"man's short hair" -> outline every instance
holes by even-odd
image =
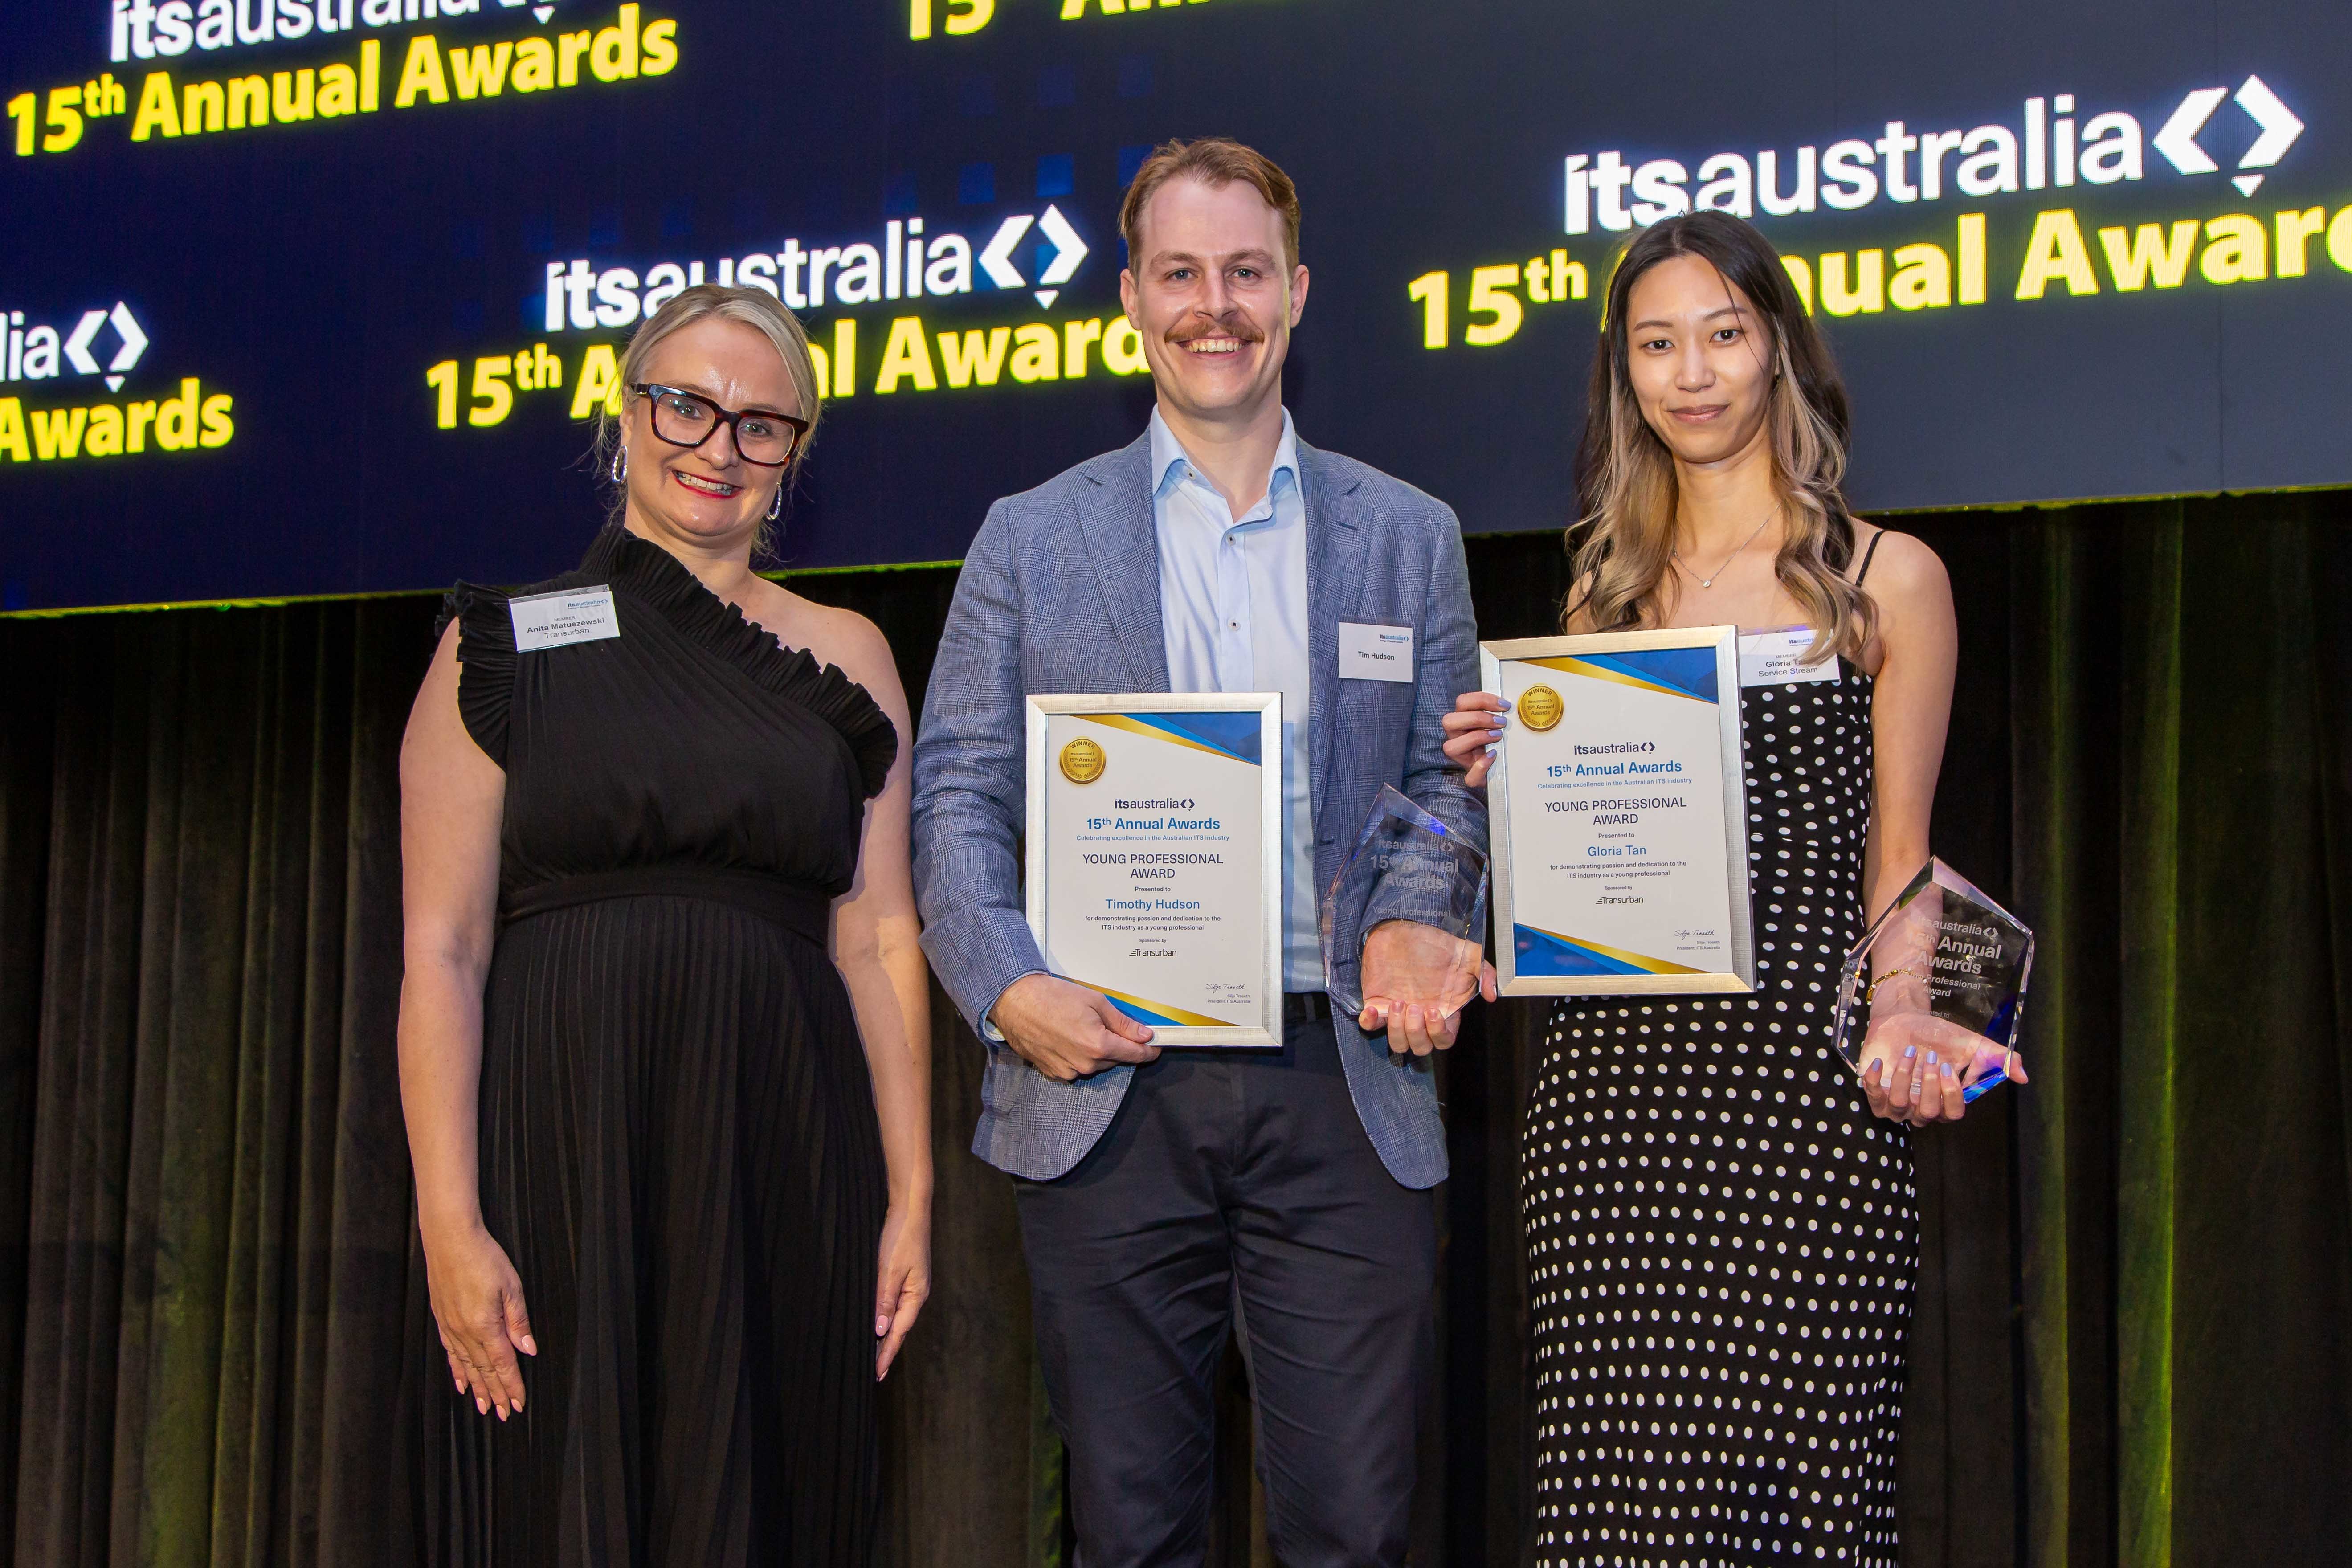
[[[1159,145],[1139,168],[1127,192],[1118,222],[1131,264],[1139,259],[1139,238],[1143,212],[1153,195],[1170,180],[1192,177],[1217,189],[1238,182],[1248,184],[1282,216],[1287,267],[1295,268],[1299,260],[1300,205],[1294,183],[1281,168],[1259,152],[1231,139],[1219,137],[1189,142],[1171,141]]]

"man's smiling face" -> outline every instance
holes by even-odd
[[[1284,219],[1248,183],[1237,181],[1217,186],[1190,177],[1170,180],[1151,195],[1139,224],[1139,252],[1121,279],[1122,304],[1140,334],[1160,397],[1181,414],[1205,422],[1246,421],[1268,405],[1279,405],[1282,370],[1292,329],[1301,317],[1307,288],[1307,270],[1287,259]]]

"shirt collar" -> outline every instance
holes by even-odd
[[[1181,481],[1192,465],[1187,453],[1155,405],[1150,416],[1149,427],[1155,499],[1164,497]],[[1287,472],[1292,487],[1303,491],[1293,419],[1286,405],[1283,414],[1283,428],[1269,476],[1268,495],[1273,495],[1282,476]]]

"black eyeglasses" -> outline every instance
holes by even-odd
[[[651,400],[653,432],[666,442],[690,449],[701,447],[721,426],[732,426],[736,450],[747,462],[764,467],[780,467],[787,464],[809,428],[808,421],[767,410],[729,411],[702,395],[673,386],[636,383],[632,391]]]

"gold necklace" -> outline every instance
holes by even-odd
[[[1761,533],[1777,514],[1777,507],[1774,512],[1768,513],[1748,538],[1741,542],[1710,575],[1702,576],[1682,558],[1678,551],[1671,552],[1672,559],[1696,581],[1703,590],[1711,589],[1713,581],[1737,559]]]

